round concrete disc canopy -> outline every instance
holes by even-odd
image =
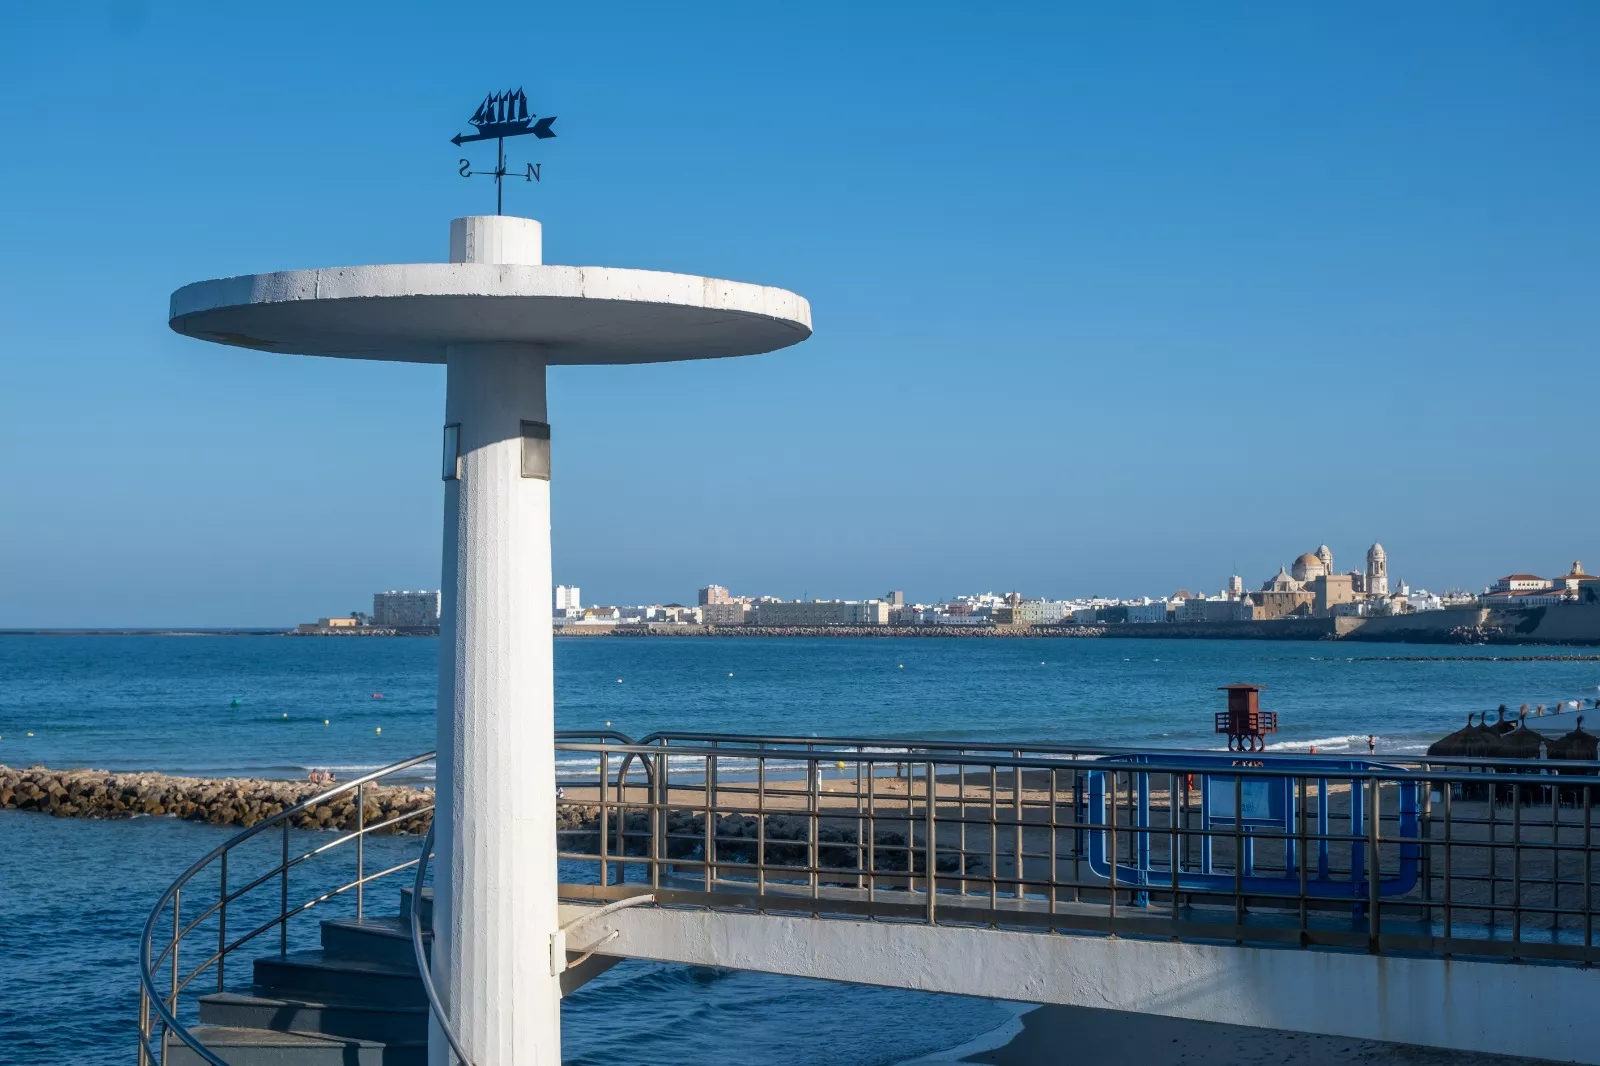
[[[544,346],[551,364],[636,363],[748,355],[784,348],[806,339],[812,331],[809,303],[794,293],[771,287],[656,271],[589,267],[476,263],[435,263],[298,270],[202,281],[177,290],[171,298],[170,325],[177,332],[200,339],[275,352],[324,356],[444,363],[448,345],[501,342]]]

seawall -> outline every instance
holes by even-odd
[[[1086,625],[1066,624],[963,626],[959,625],[861,626],[839,625],[782,627],[751,625],[603,625],[555,626],[555,635],[592,638],[609,637],[830,637],[959,639],[1161,638],[1303,640],[1331,639],[1334,635],[1333,619],[1295,619],[1218,623],[1165,623]]]
[[[594,625],[554,626],[554,635],[591,638],[608,637],[781,637],[922,637],[938,639],[963,638],[975,639],[1016,637],[1027,638],[1076,638],[1102,636],[1106,627],[1094,626],[864,626],[836,625],[814,626],[793,626],[650,624],[620,625]]]
[[[1239,622],[956,626],[952,625],[896,626],[797,626],[644,624],[555,626],[558,636],[593,638],[716,637],[794,637],[958,639],[1057,638],[1285,640],[1509,645],[1532,644],[1600,645],[1600,604],[1572,604],[1504,611],[1470,607],[1382,617],[1289,618]]]

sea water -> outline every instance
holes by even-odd
[[[1224,703],[1215,686],[1241,680],[1265,685],[1263,705],[1280,713],[1278,747],[1363,752],[1371,734],[1380,754],[1412,754],[1480,709],[1589,700],[1600,693],[1600,663],[1566,650],[1169,640],[625,638],[589,637],[556,641],[557,727],[618,730],[636,737],[658,730],[1217,748],[1211,717]],[[426,639],[176,636],[0,636],[0,764],[299,778],[317,766],[348,777],[433,748],[437,641]],[[135,947],[148,908],[174,877],[231,831],[160,818],[95,823],[0,811],[0,964],[6,977],[0,1044],[8,1061],[122,1064],[132,1060],[137,996]],[[987,1001],[629,961],[606,973],[563,1004],[564,1049],[569,1063],[775,1062],[856,1066],[905,1062],[1009,1024],[1016,1009]],[[408,838],[375,841],[369,862],[416,847]],[[1551,735],[1571,728],[1574,714],[1534,723]],[[390,887],[379,886],[374,907],[391,906]],[[314,921],[294,935],[314,939]]]

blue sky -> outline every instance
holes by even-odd
[[[684,599],[709,580],[749,593],[858,597],[897,587],[922,600],[975,590],[1139,595],[1221,586],[1236,565],[1252,584],[1324,540],[1344,567],[1380,538],[1393,575],[1433,587],[1478,586],[1509,570],[1559,571],[1575,556],[1600,562],[1594,470],[1600,339],[1600,6],[1589,3],[894,5],[250,5],[113,2],[15,5],[0,17],[0,248],[0,442],[12,473],[0,509],[0,626],[279,624],[364,606],[375,588],[438,586],[442,494],[435,455],[444,399],[441,369],[278,356],[203,345],[166,329],[169,291],[198,278],[282,268],[445,258],[448,219],[492,207],[492,186],[459,178],[449,141],[487,90],[522,84],[561,136],[534,149],[545,181],[508,189],[507,210],[544,221],[546,261],[666,269],[782,285],[811,300],[817,333],[802,347],[746,360],[552,371],[556,577],[604,603]]]

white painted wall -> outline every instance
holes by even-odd
[[[460,423],[460,478],[445,483],[438,725],[438,824],[433,969],[439,993],[465,1051],[477,1066],[557,1066],[560,1056],[558,980],[550,973],[550,936],[558,929],[555,846],[549,481],[522,477],[522,420],[546,421],[545,363],[540,348],[519,344],[452,345],[448,348],[445,423]],[[495,248],[498,254],[538,255],[537,224],[524,219],[478,219],[452,223],[452,253]],[[454,1066],[437,1022],[430,1019],[431,1066]]]
[[[596,942],[613,930],[620,935],[603,946],[606,954],[1038,1003],[1064,1004],[1268,1028],[1600,1064],[1600,1033],[1588,1011],[1600,998],[1600,971],[1566,966],[1410,958],[1310,950],[1219,946],[1130,939],[634,907],[586,923],[583,936]]]

